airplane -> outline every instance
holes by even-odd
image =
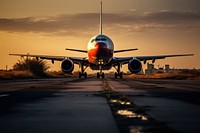
[[[76,49],[66,48],[66,50],[78,52],[87,53],[88,57],[79,57],[57,56],[41,55],[21,54],[10,54],[8,55],[18,56],[22,56],[33,57],[37,59],[44,59],[51,60],[53,65],[55,60],[56,61],[61,61],[61,70],[65,73],[69,73],[73,72],[74,68],[74,64],[79,65],[80,70],[79,74],[79,78],[83,78],[81,77],[87,78],[87,73],[85,72],[86,68],[90,67],[93,70],[98,70],[97,74],[97,78],[104,78],[105,76],[103,70],[110,70],[113,66],[116,70],[115,74],[114,72],[114,77],[117,78],[123,78],[123,73],[121,70],[122,65],[127,64],[128,64],[128,68],[131,73],[137,73],[141,71],[142,67],[142,61],[143,61],[145,65],[148,60],[152,60],[152,64],[153,63],[158,59],[163,59],[167,57],[188,56],[193,56],[193,54],[181,54],[167,55],[145,56],[122,57],[114,57],[113,54],[116,53],[131,51],[138,50],[137,48],[129,49],[118,50],[114,50],[114,45],[112,40],[107,36],[103,34],[102,33],[102,3],[101,1],[100,10],[100,27],[99,34],[92,37],[89,41],[87,46],[87,50],[82,50]]]

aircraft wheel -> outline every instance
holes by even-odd
[[[104,72],[103,74],[102,72],[102,78],[106,77],[105,76]]]
[[[88,73],[84,72],[84,78],[87,78],[87,74]]]
[[[122,80],[123,77],[123,72],[119,72],[121,73],[119,75]]]
[[[114,75],[116,79],[117,77],[117,73],[115,71]]]
[[[97,72],[97,78],[100,78],[100,74],[101,73]]]
[[[80,79],[82,75],[80,71],[79,73],[79,77]]]

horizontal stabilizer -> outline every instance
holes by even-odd
[[[118,53],[122,52],[133,51],[138,50],[138,48],[134,48],[136,49],[129,49],[119,50],[115,50],[114,53]]]
[[[66,48],[65,50],[74,51],[78,52],[87,53],[87,50],[83,50],[73,49]]]

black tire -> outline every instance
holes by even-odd
[[[87,73],[85,71],[84,76],[84,78],[87,78]]]
[[[123,77],[123,72],[119,72],[121,73],[119,75],[121,80]]]
[[[104,72],[103,74],[102,72],[102,78],[106,77],[105,76]]]
[[[100,78],[100,74],[101,73],[97,72],[97,78]]]
[[[118,75],[118,74],[115,72],[114,75],[116,79]]]
[[[79,72],[79,78],[83,77],[82,76],[81,72]]]

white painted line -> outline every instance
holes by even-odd
[[[1,96],[0,94],[0,98],[3,97],[9,96],[9,94],[2,94]]]

